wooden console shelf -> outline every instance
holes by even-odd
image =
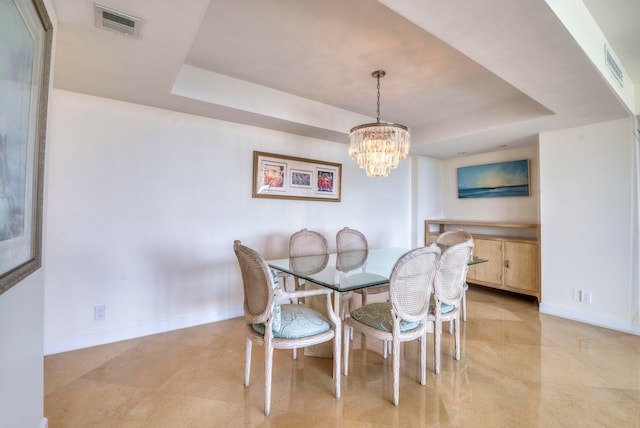
[[[467,276],[467,282],[528,295],[534,296],[541,302],[540,281],[540,224],[520,223],[509,223],[443,220],[425,220],[425,245],[429,245],[434,242],[439,234],[449,230],[467,230],[474,237],[474,256],[480,258],[490,261],[470,267]],[[437,226],[437,230],[432,230],[432,226]]]

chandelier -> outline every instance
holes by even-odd
[[[372,72],[372,77],[377,78],[377,119],[376,123],[363,124],[352,128],[349,135],[349,156],[357,162],[358,166],[366,171],[367,176],[389,176],[391,169],[397,168],[399,161],[406,158],[409,152],[410,138],[407,126],[380,121],[380,78],[384,77],[386,73],[382,69]]]

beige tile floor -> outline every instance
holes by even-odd
[[[243,387],[244,335],[243,319],[236,319],[45,357],[45,414],[51,427],[233,427],[237,426],[290,427],[640,427],[640,337],[540,314],[534,301],[508,294],[472,286],[468,293],[468,319],[462,329],[462,360],[454,361],[452,342],[448,334],[443,335],[442,371],[438,376],[433,373],[433,356],[429,353],[427,386],[418,384],[417,347],[415,343],[405,344],[402,352],[400,402],[398,408],[392,405],[392,361],[382,359],[380,342],[356,336],[352,346],[349,377],[342,377],[342,398],[338,400],[333,396],[330,360],[298,354],[298,361],[293,361],[289,351],[275,351],[273,393],[270,418],[263,415],[263,355],[261,347],[254,346],[251,386]],[[432,336],[427,346],[432,349]]]

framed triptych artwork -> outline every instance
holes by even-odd
[[[255,151],[253,163],[253,198],[303,199],[319,201],[326,201],[341,202],[341,174],[342,168],[341,164]]]

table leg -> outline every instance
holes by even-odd
[[[341,293],[335,290],[334,289],[333,294],[334,299],[333,306],[334,314],[339,318],[341,318],[340,297]]]

